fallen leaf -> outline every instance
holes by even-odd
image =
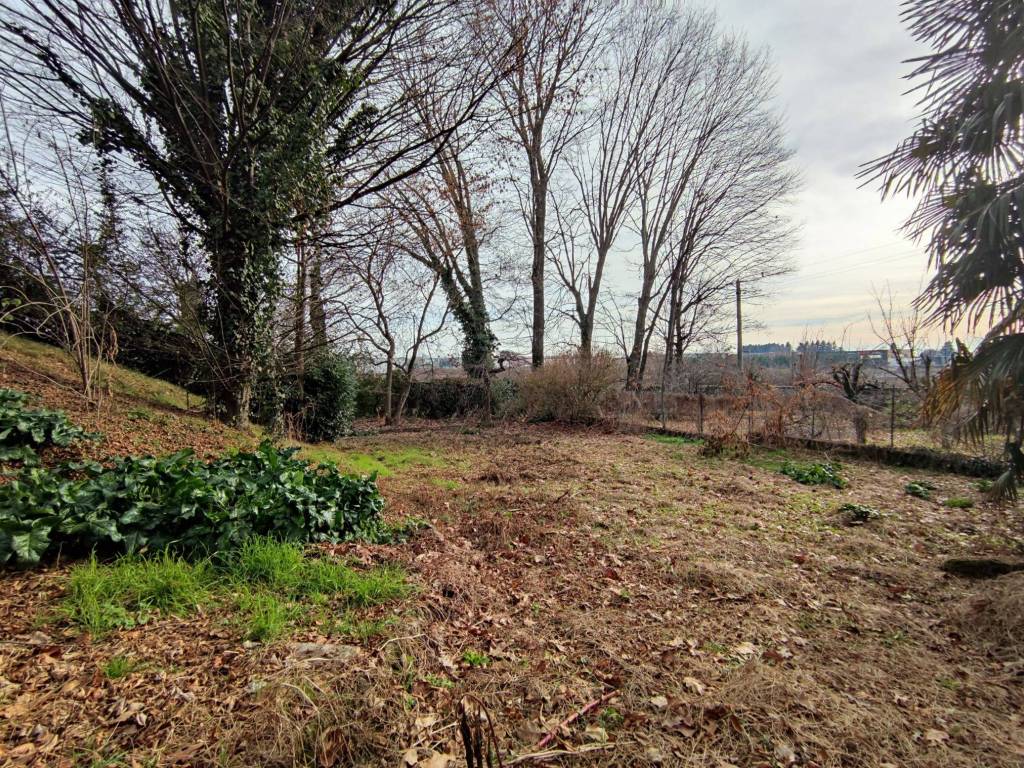
[[[698,695],[703,695],[706,687],[701,681],[691,676],[688,676],[683,679],[684,686],[690,691]]]
[[[733,652],[737,655],[744,656],[751,656],[757,653],[757,647],[753,644],[749,642],[742,642],[733,648]]]
[[[403,754],[402,761],[402,765],[407,766],[415,766],[418,761],[418,752],[416,748],[408,748]]]
[[[944,731],[936,729],[929,729],[924,732],[924,738],[925,740],[934,744],[941,744],[949,739],[949,734]]]
[[[649,701],[651,705],[658,709],[662,709],[667,708],[668,704],[667,696],[662,695],[657,695],[650,698]]]
[[[448,766],[455,762],[455,757],[447,753],[438,753],[434,752],[426,760],[419,763],[422,768],[448,768]]]

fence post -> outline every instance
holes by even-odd
[[[891,388],[891,398],[890,421],[890,448],[894,447],[895,416],[895,388],[894,384]]]
[[[703,436],[704,432],[704,419],[705,401],[703,392],[698,392],[698,434]]]

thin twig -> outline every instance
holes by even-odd
[[[561,729],[569,725],[601,704],[607,701],[617,694],[618,690],[612,690],[599,698],[592,701],[566,718],[561,722],[536,744],[536,749],[541,750],[553,740]]]

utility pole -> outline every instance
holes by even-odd
[[[735,282],[736,300],[736,320],[737,326],[736,330],[737,338],[737,364],[738,370],[742,372],[743,368],[742,337],[742,321],[741,298],[741,282],[738,278]]]

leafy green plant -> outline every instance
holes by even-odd
[[[786,461],[780,469],[781,473],[802,484],[809,485],[829,485],[841,489],[847,487],[848,481],[840,475],[841,468],[838,462],[801,464],[793,461]]]
[[[491,662],[490,657],[485,653],[472,649],[466,649],[462,655],[462,661],[471,667],[476,668],[480,668],[488,666]]]
[[[28,396],[13,390],[0,388],[0,461],[18,461],[28,464],[36,463],[39,450],[55,446],[66,447],[79,440],[92,439],[98,437],[72,424],[63,412],[54,410],[27,408]]]
[[[609,730],[612,730],[622,726],[625,720],[623,715],[614,707],[607,707],[599,714],[598,718],[602,726]]]
[[[846,515],[848,524],[853,525],[862,525],[881,516],[881,512],[874,508],[866,505],[855,503],[845,503],[839,507],[839,512]]]
[[[187,450],[165,457],[119,458],[109,468],[93,463],[71,465],[60,472],[34,468],[21,472],[0,488],[0,563],[10,560],[31,565],[56,548],[131,552],[167,549],[185,553],[210,553],[235,549],[254,536],[263,535],[290,541],[337,541],[359,537],[370,538],[384,534],[380,513],[384,505],[373,477],[344,476],[329,466],[312,467],[294,457],[295,449],[279,449],[265,441],[254,453],[239,453],[204,463]]]
[[[455,686],[454,682],[448,678],[428,673],[423,676],[424,682],[436,688],[449,689],[453,689]]]
[[[932,491],[936,490],[936,486],[928,481],[922,480],[908,482],[904,488],[905,493],[920,499],[929,500],[932,498]]]

